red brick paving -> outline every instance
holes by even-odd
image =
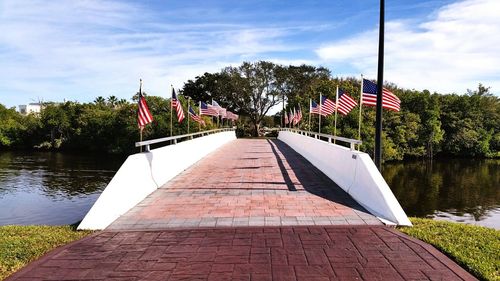
[[[332,181],[310,163],[284,143],[278,140],[248,139],[239,139],[226,145],[209,155],[150,195],[146,199],[117,220],[107,229],[158,229],[186,227],[270,226],[299,225],[380,225],[380,221],[366,211]]]
[[[383,226],[297,226],[295,227],[281,227],[202,228],[154,231],[104,231],[52,252],[40,260],[12,276],[9,280],[218,280],[302,280],[306,281],[321,280],[476,280],[472,276],[459,267],[438,251],[422,242]]]
[[[288,281],[351,280],[475,280],[472,276],[431,246],[383,226],[366,226],[380,223],[316,168],[280,141],[252,140],[237,140],[211,154],[161,188],[111,225],[110,229],[119,229],[120,231],[107,230],[53,251],[12,276],[7,280],[247,280],[284,280]]]

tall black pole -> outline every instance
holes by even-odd
[[[375,163],[378,169],[381,170],[381,156],[382,152],[381,145],[382,123],[382,104],[383,82],[384,56],[384,17],[385,11],[384,7],[385,5],[384,0],[380,0],[379,38],[378,61],[377,89],[376,119],[376,124],[375,147]]]

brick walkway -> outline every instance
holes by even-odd
[[[112,224],[108,229],[158,229],[186,227],[268,226],[304,225],[380,225],[380,221],[367,212],[346,193],[326,176],[301,156],[281,141],[257,139],[238,139],[212,153],[156,191],[135,207]]]
[[[216,281],[233,280],[279,280],[288,281],[301,280],[305,281],[336,280],[476,280],[441,253],[426,244],[383,226],[315,226],[307,227],[297,226],[295,227],[256,227],[167,230],[159,231],[101,232],[55,251],[12,276],[10,280],[190,280],[212,280]]]
[[[292,281],[351,280],[475,280],[472,276],[431,246],[384,226],[323,174],[282,142],[262,140],[236,140],[211,154],[158,190],[110,226],[107,230],[55,250],[12,276],[8,280],[197,280],[275,280]]]

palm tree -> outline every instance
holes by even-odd
[[[98,105],[102,106],[105,105],[105,101],[106,102],[104,98],[102,96],[98,96],[94,101],[95,104]]]
[[[116,107],[118,100],[116,96],[112,95],[108,97],[108,103],[111,107],[115,108],[113,107]]]

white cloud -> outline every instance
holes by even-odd
[[[392,21],[386,23],[385,58],[385,68],[384,79],[406,88],[429,89],[433,91],[462,93],[469,89],[475,89],[480,82],[487,86],[491,86],[495,93],[500,92],[500,53],[498,49],[500,41],[500,2],[496,0],[467,0],[445,6],[434,13],[430,19],[422,23],[416,23],[410,20],[406,21]],[[378,43],[378,30],[370,30],[347,39],[341,40],[321,47],[316,50],[317,55],[323,60],[332,64],[345,64],[372,78],[376,78]]]
[[[2,64],[0,71],[0,102],[9,106],[29,102],[31,98],[60,101],[64,98],[71,100],[88,101],[99,95],[115,95],[121,98],[130,98],[137,89],[139,78],[143,78],[146,91],[156,95],[168,95],[170,84],[180,88],[185,81],[203,73],[217,71],[229,64],[237,65],[244,60],[254,60],[266,53],[290,51],[297,47],[284,44],[281,39],[302,27],[273,26],[265,27],[209,22],[203,23],[169,23],[154,11],[138,4],[110,1],[85,0],[81,1],[2,0],[0,4],[0,60]]]

